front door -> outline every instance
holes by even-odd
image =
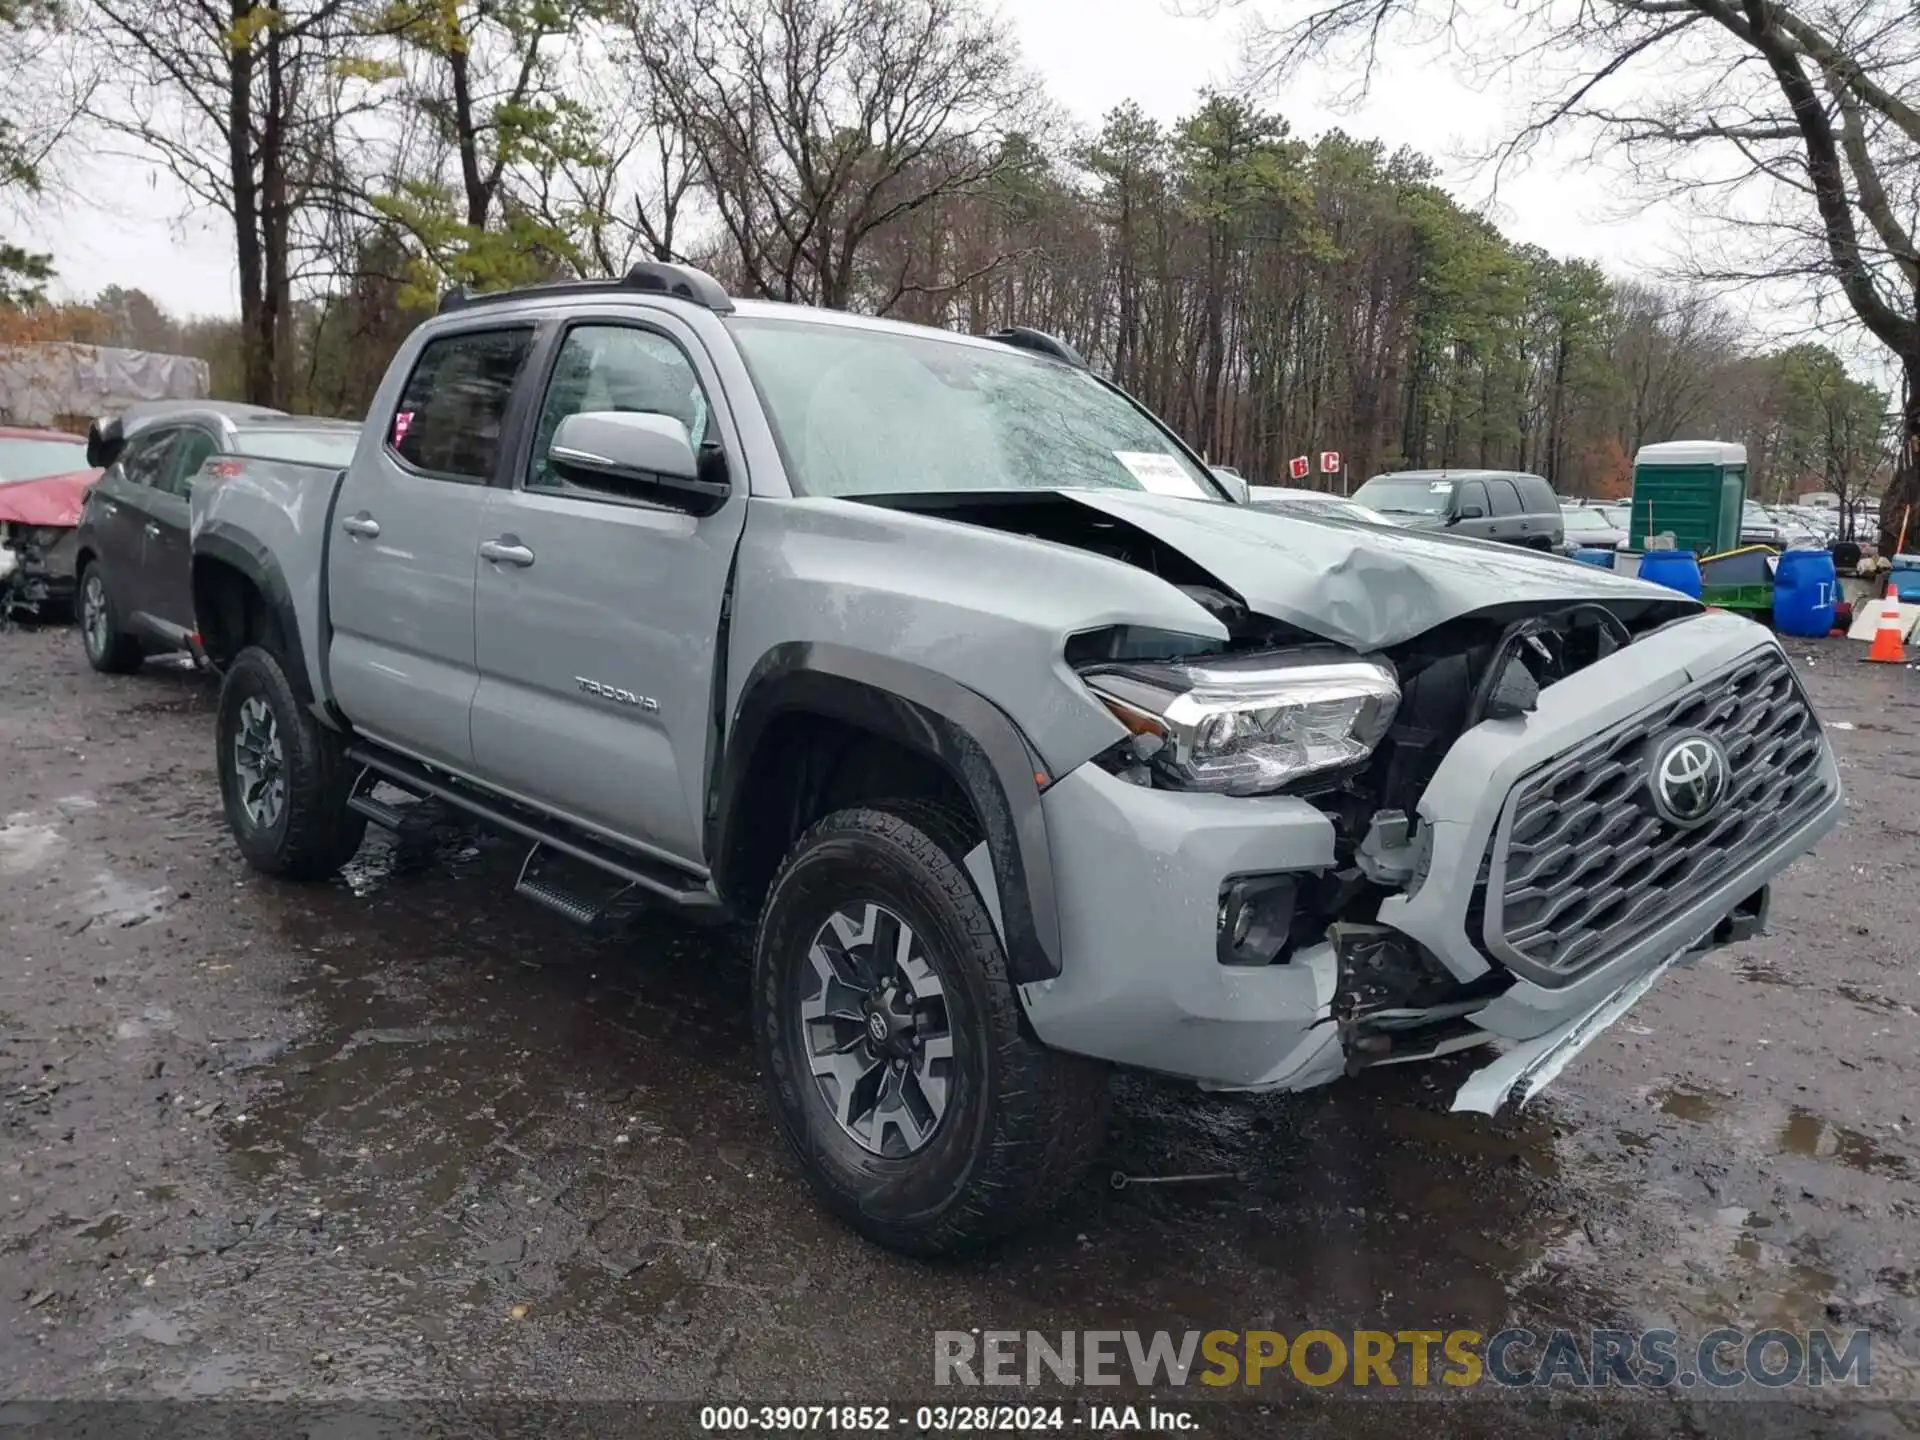
[[[475,684],[474,582],[488,486],[501,464],[508,410],[517,377],[531,350],[535,331],[525,325],[439,332],[419,351],[396,405],[368,420],[384,429],[384,443],[349,466],[335,505],[328,550],[329,611],[334,630],[329,653],[331,684],[342,709],[362,732],[410,755],[465,771],[473,758],[468,722]]]
[[[172,640],[190,633],[195,625],[191,592],[190,503],[192,481],[206,460],[219,449],[214,434],[196,424],[181,427],[157,483],[151,488],[151,505],[143,526],[143,583],[146,599],[144,608],[153,629]]]
[[[553,471],[546,454],[559,420],[576,412],[620,410],[667,414],[685,423],[694,446],[717,445],[734,458],[742,453],[706,354],[690,331],[668,314],[643,324],[613,319],[577,321],[562,336],[542,394],[527,459],[510,488],[495,491],[484,529],[497,559],[482,560],[476,592],[480,681],[471,716],[475,766],[480,777],[629,842],[689,863],[700,862],[706,762],[713,729],[713,689],[720,610],[746,508],[746,478],[735,469],[733,498],[716,514],[700,518],[622,494],[577,486]]]
[[[1491,502],[1485,484],[1477,479],[1457,483],[1454,496],[1455,533],[1475,538],[1488,539],[1495,538],[1497,532],[1490,511]]]
[[[87,504],[94,517],[92,529],[101,563],[123,624],[136,625],[135,617],[147,609],[150,588],[143,572],[145,528],[152,520],[155,487],[165,477],[167,458],[177,433],[172,426],[139,431],[127,439],[118,459],[89,492]]]

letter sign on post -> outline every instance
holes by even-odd
[[[1341,462],[1339,452],[1326,451],[1320,453],[1320,469],[1322,474],[1335,474],[1340,472]]]
[[[1309,459],[1305,456],[1293,457],[1289,462],[1289,476],[1295,480],[1305,480],[1309,473]]]

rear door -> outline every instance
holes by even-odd
[[[184,634],[193,630],[189,507],[192,481],[204,462],[218,450],[220,444],[212,432],[195,423],[180,427],[157,482],[151,488],[151,501],[143,527],[142,575],[147,597],[146,610],[163,629]]]
[[[1516,487],[1523,509],[1529,543],[1540,549],[1560,550],[1566,541],[1566,528],[1558,497],[1544,478],[1529,474],[1515,476],[1511,483]]]
[[[405,753],[467,772],[472,762],[469,716],[475,687],[474,584],[482,521],[493,480],[503,464],[503,440],[516,381],[534,345],[532,325],[497,323],[438,331],[420,348],[393,411],[368,418],[383,429],[383,443],[349,465],[335,504],[328,551],[331,682],[340,707],[361,731]]]
[[[1485,484],[1490,503],[1491,538],[1521,544],[1531,543],[1532,528],[1519,492],[1512,481],[1491,477]]]
[[[619,838],[688,864],[699,864],[707,752],[712,735],[716,640],[722,604],[746,508],[746,476],[738,469],[741,447],[710,359],[692,331],[671,314],[653,312],[643,321],[630,308],[606,317],[575,320],[560,336],[543,382],[527,453],[511,486],[495,493],[483,533],[515,558],[482,560],[476,590],[480,682],[471,715],[475,766],[481,779]],[[663,413],[683,422],[694,445],[716,444],[735,461],[732,498],[717,513],[700,519],[617,490],[584,488],[557,475],[546,458],[554,431],[564,416],[593,409]]]

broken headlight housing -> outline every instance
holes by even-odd
[[[1082,674],[1091,690],[1137,738],[1136,746],[1159,777],[1176,788],[1242,796],[1271,793],[1305,777],[1341,770],[1366,760],[1390,726],[1401,698],[1397,677],[1389,664],[1328,646],[1281,653],[1104,667]]]

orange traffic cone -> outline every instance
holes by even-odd
[[[1895,583],[1889,583],[1873,642],[1865,659],[1870,662],[1905,663],[1906,658],[1902,642],[1903,629],[1900,617],[1900,604]]]

